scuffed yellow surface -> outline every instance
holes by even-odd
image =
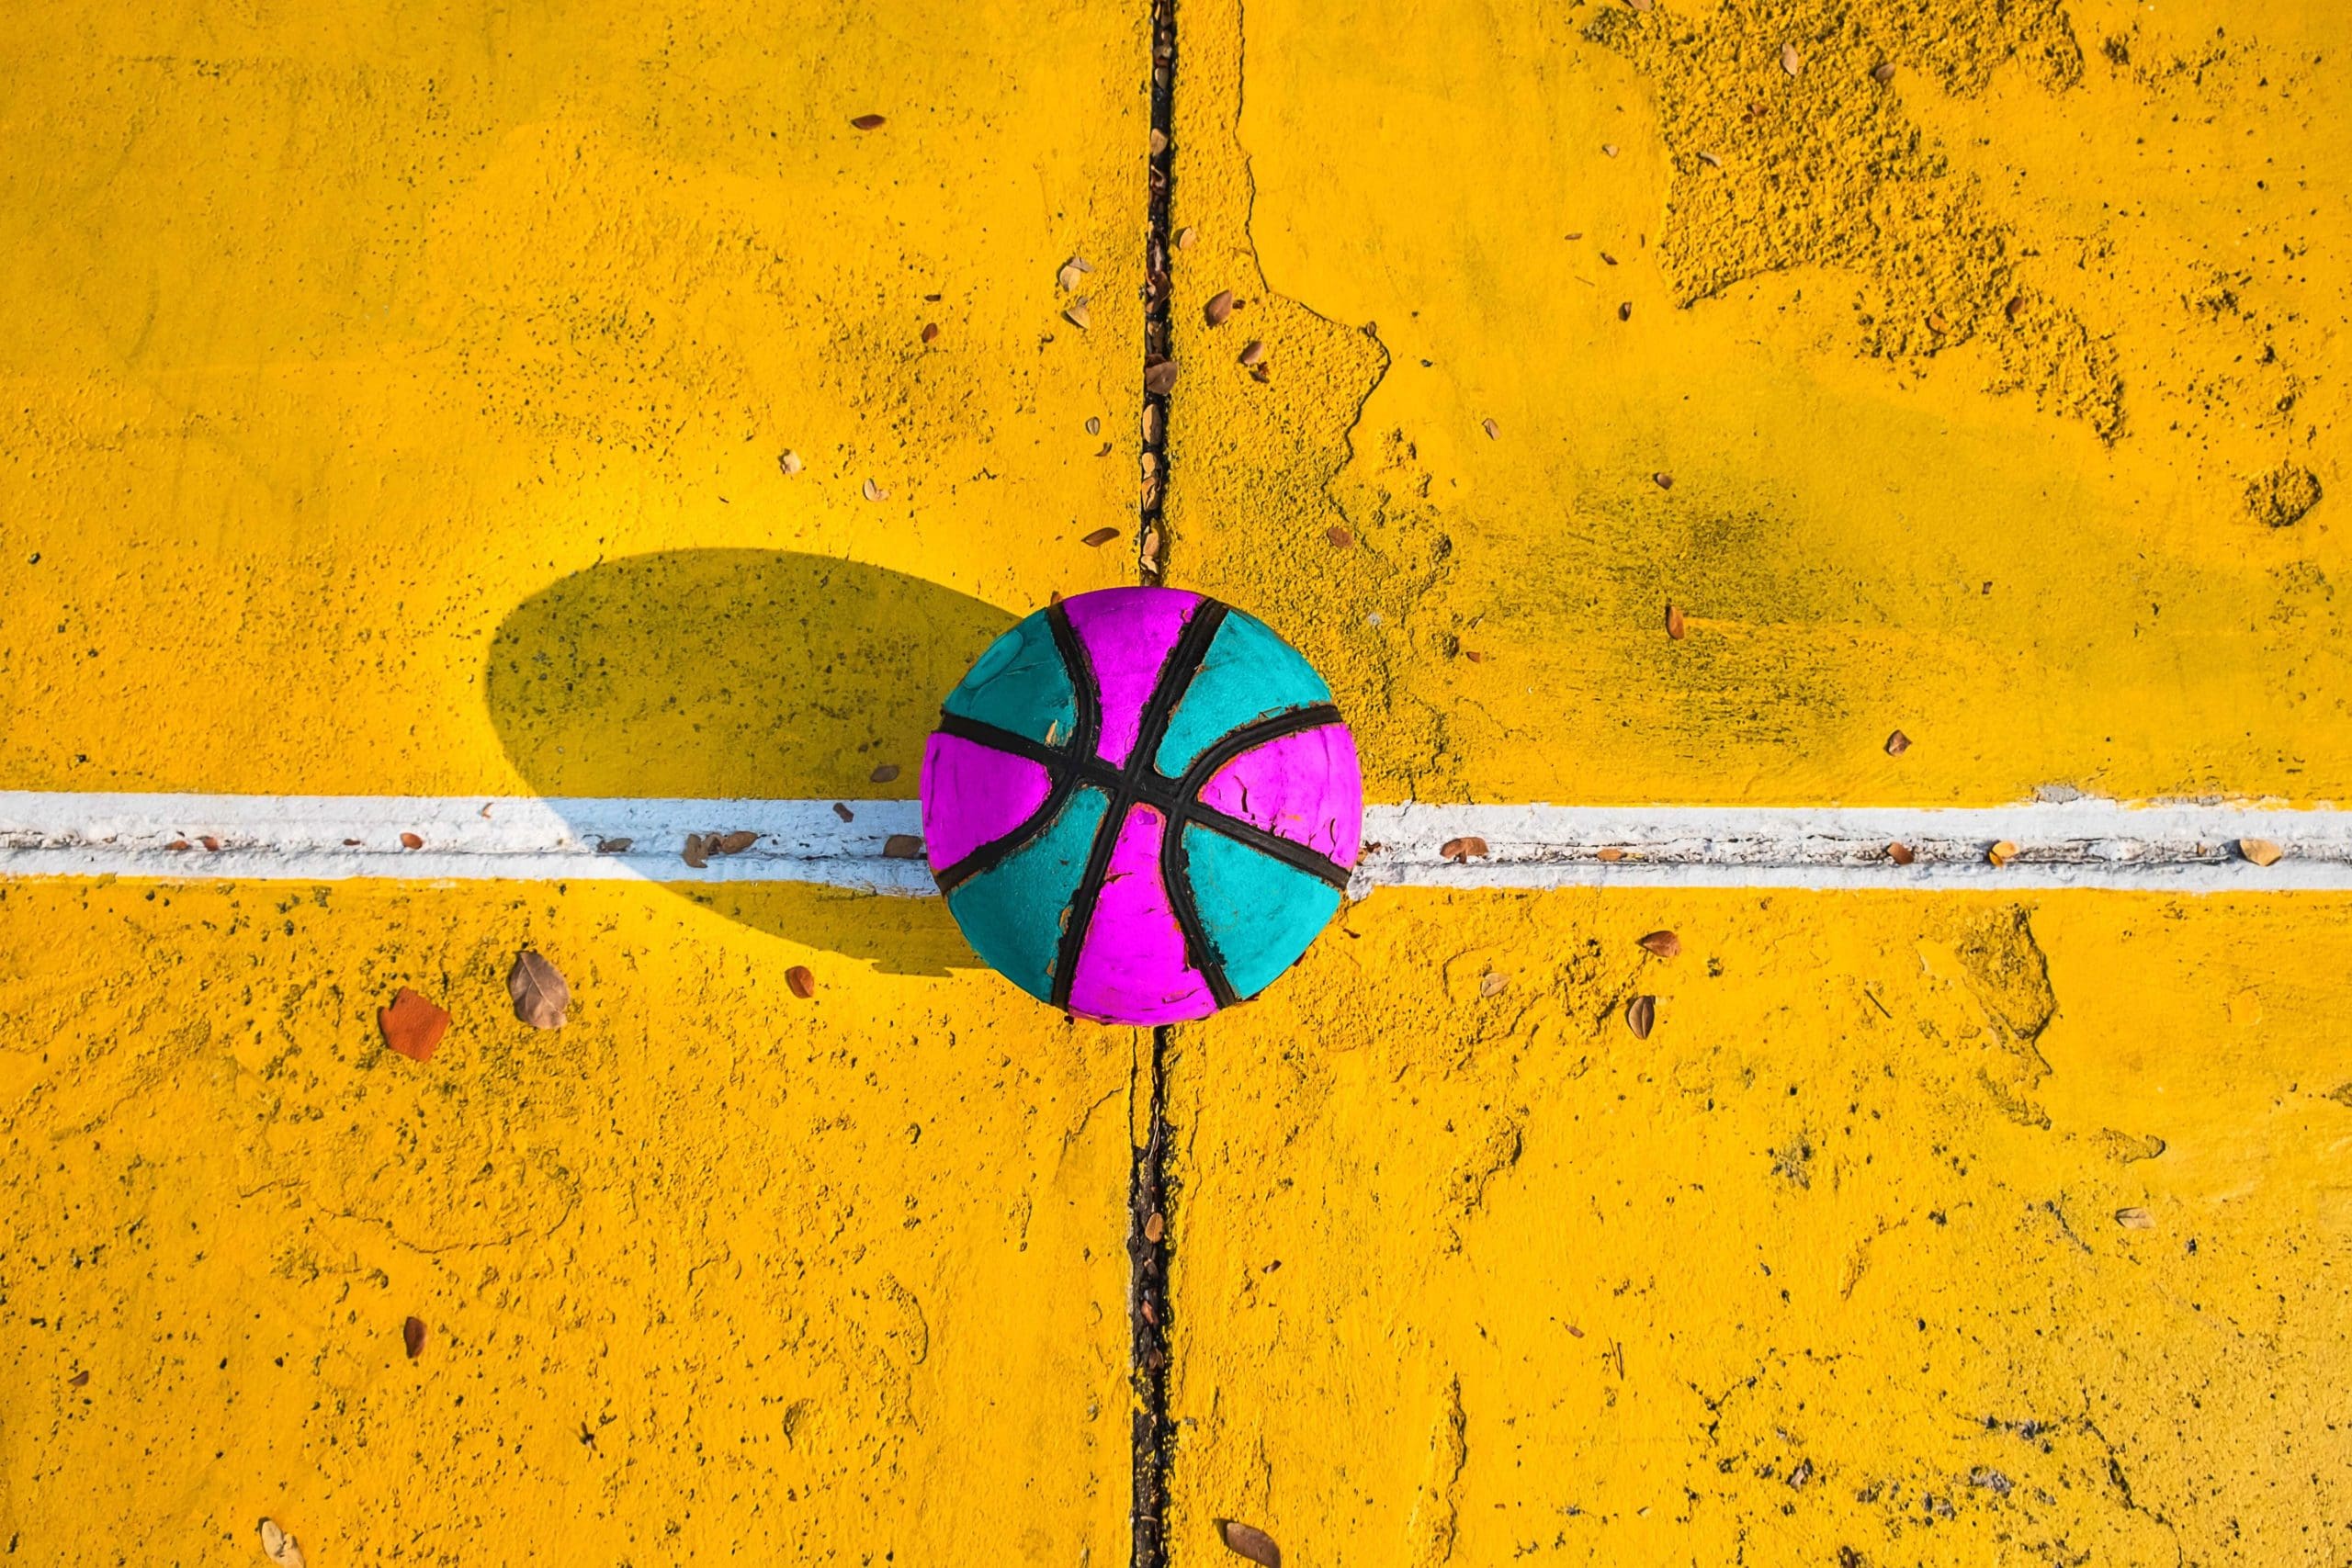
[[[1078,540],[1132,515],[1141,318],[1109,307],[1084,333],[1061,319],[1056,269],[1082,255],[1105,302],[1132,297],[1139,281],[1146,118],[1141,13],[714,4],[480,11],[399,6],[48,6],[15,17],[0,61],[0,492],[8,497],[0,569],[0,787],[412,794],[545,788],[506,757],[484,690],[485,663],[514,608],[632,556],[721,550],[849,560],[1007,612],[1133,576],[1132,556]],[[679,660],[722,632],[790,653],[835,638],[831,597],[783,599],[757,564],[722,573],[707,562],[691,604],[656,596],[638,613]],[[833,794],[865,777],[854,742],[919,743],[922,727],[879,734],[862,710],[898,702],[906,665],[877,664],[821,718],[845,755],[837,767],[732,772],[732,794]],[[741,706],[800,700],[783,675],[729,694]]]
[[[253,1563],[264,1516],[293,1532],[312,1564],[758,1562],[1115,1561],[1124,1542],[1128,1454],[1124,1248],[1131,1032],[1070,1026],[978,974],[935,977],[959,942],[939,902],[853,897],[790,887],[730,892],[708,908],[642,886],[171,886],[40,882],[0,886],[0,1138],[7,1202],[0,1231],[0,1541],[17,1562]],[[513,1018],[503,976],[526,943],[566,972],[576,1003],[563,1030],[535,1032]],[[374,1010],[406,984],[456,1017],[430,1063],[396,1056],[379,1041]],[[780,976],[795,962],[818,974],[815,998],[790,998]],[[405,1358],[402,1322],[427,1324],[422,1354]]]
[[[1175,1562],[1221,1562],[1212,1520],[1236,1517],[1267,1529],[1298,1563],[1429,1565],[1524,1560],[1621,1563],[2338,1562],[2352,1547],[2352,1422],[2341,1379],[2352,1336],[2343,1278],[2352,1228],[2352,1036],[2340,1002],[2352,954],[2345,901],[2068,894],[2014,904],[1984,897],[1573,892],[1537,896],[1384,896],[1353,908],[1297,973],[1247,1011],[1183,1032],[1170,1077],[1182,1200],[1175,1232]],[[1622,1010],[1637,994],[1657,998],[1654,1032],[1636,1040]],[[1652,958],[1635,939],[1660,927],[1679,933],[1679,958]]]
[[[2352,128],[2327,6],[1970,4],[1582,5],[1478,13],[1408,0],[1346,6],[1196,1],[1187,19],[1175,221],[1198,231],[1175,267],[1181,391],[1170,427],[1172,579],[1281,611],[1360,728],[1374,795],[1501,800],[2002,803],[2049,784],[2106,795],[2352,798],[2352,682],[2335,592],[2346,560],[2330,498],[2275,527],[2313,491],[2339,489]],[[1223,327],[1205,327],[1199,303],[1230,287],[1244,303]],[[1238,360],[1253,338],[1271,351],[1262,385]],[[1663,635],[1668,604],[1685,611],[1687,640]],[[1881,745],[1899,727],[1917,743],[1897,761]]]

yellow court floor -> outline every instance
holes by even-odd
[[[1537,6],[1200,0],[1102,6],[211,4],[73,1],[10,18],[0,88],[0,793],[300,795],[907,801],[938,697],[995,635],[1052,596],[1146,579],[1208,592],[1261,615],[1330,677],[1378,804],[1819,807],[2180,799],[2325,811],[2352,796],[2352,622],[2335,601],[2352,246],[2352,83],[2325,0],[1570,0]],[[1602,887],[1373,891],[1261,1000],[1159,1035],[1063,1020],[982,969],[939,901],[780,882],[234,879],[0,876],[0,1559],[30,1563],[256,1564],[266,1517],[313,1563],[1222,1563],[1239,1520],[1303,1568],[1507,1563],[2336,1563],[2351,1557],[2352,945],[2346,894]],[[561,1030],[517,1021],[505,976],[524,947],[560,966],[574,1001]],[[376,1017],[406,987],[453,1015],[428,1061],[388,1050]],[[1173,387],[1147,404],[1148,321],[1164,301]],[[1133,1256],[1166,1273],[1135,1318]]]

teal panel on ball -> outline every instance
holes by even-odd
[[[1071,675],[1056,642],[1048,617],[1041,613],[1029,616],[991,643],[942,705],[949,713],[1049,744],[1069,742],[1077,727],[1077,707]]]
[[[1327,882],[1197,824],[1184,830],[1189,880],[1196,911],[1216,950],[1227,981],[1236,994],[1246,998],[1265,987],[1301,955],[1340,907],[1340,891]]]
[[[993,867],[959,885],[947,896],[951,912],[972,947],[984,961],[1039,999],[1052,1000],[1053,971],[1063,931],[1063,918],[1080,884],[1109,799],[1099,790],[1081,786],[1041,833]]]
[[[1239,611],[1228,611],[1202,664],[1174,712],[1155,758],[1155,766],[1164,777],[1180,777],[1193,761],[1232,730],[1258,718],[1330,701],[1329,689],[1305,659],[1260,621]]]

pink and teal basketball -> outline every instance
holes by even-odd
[[[1136,1026],[1194,1020],[1259,993],[1298,959],[1336,910],[1361,850],[1362,787],[1353,740],[1313,667],[1260,620],[1196,593],[1140,586],[1088,592],[1031,615],[990,645],[947,698],[925,754],[920,795],[929,862],[956,919],[978,956],[1032,995],[1081,1016]]]

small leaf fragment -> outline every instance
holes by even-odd
[[[1113,526],[1103,526],[1089,533],[1082,537],[1081,543],[1091,547],[1098,547],[1114,540],[1119,536],[1121,530]]]
[[[2021,295],[2012,295],[2004,305],[2004,315],[2007,320],[2014,321],[2021,310],[2024,302]]]
[[[1681,610],[1670,603],[1666,606],[1665,627],[1667,634],[1671,640],[1683,640],[1686,634],[1685,621]]]
[[[900,833],[889,835],[886,840],[883,853],[888,859],[920,859],[923,852],[923,841],[919,835]]]
[[[1619,153],[1619,150],[1615,144],[1604,143],[1600,148],[1605,155],[1614,159]]]
[[[1925,323],[1931,332],[1939,335],[1944,335],[1948,331],[1949,325],[1946,316],[1939,310],[1934,310],[1927,316]]]
[[[886,117],[877,113],[868,113],[854,118],[849,122],[855,128],[865,132],[882,127],[886,122]]]
[[[895,782],[900,775],[901,770],[899,764],[885,762],[873,769],[869,775],[870,782],[884,784]]]
[[[1157,1246],[1165,1235],[1165,1218],[1163,1213],[1155,1211],[1148,1219],[1144,1226],[1144,1236],[1148,1243]]]
[[[535,1029],[548,1030],[561,1028],[567,1021],[570,994],[567,980],[547,958],[527,947],[519,952],[507,978],[507,986],[517,1019]]]
[[[1147,365],[1144,378],[1144,389],[1148,395],[1165,396],[1171,390],[1177,379],[1178,367],[1174,360],[1163,358]]]
[[[1502,972],[1489,970],[1482,976],[1479,984],[1479,993],[1481,997],[1490,998],[1501,993],[1509,987],[1510,976]]]
[[[1637,12],[1645,13],[1652,9],[1654,0],[1627,0],[1630,8]]]
[[[1872,79],[1882,85],[1891,82],[1894,75],[1896,68],[1892,62],[1882,62],[1872,68],[1871,73]]]
[[[1326,536],[1330,545],[1338,548],[1348,548],[1353,544],[1353,537],[1350,530],[1343,526],[1332,525],[1326,530]]]
[[[427,1331],[425,1324],[418,1317],[412,1315],[403,1320],[402,1337],[407,1358],[413,1360],[418,1359],[425,1343]]]
[[[1986,858],[1991,864],[1996,867],[2004,866],[2017,857],[2019,852],[2018,847],[2014,841],[2004,840],[1996,842],[1988,849]]]
[[[1198,237],[1196,227],[1187,226],[1180,231],[1176,238],[1176,247],[1180,250],[1190,250],[1196,244]]]
[[[1469,859],[1485,857],[1490,852],[1485,840],[1474,836],[1464,836],[1447,840],[1441,848],[1441,858],[1457,863],[1465,863]]]
[[[1280,1548],[1265,1532],[1250,1525],[1229,1519],[1218,1521],[1222,1539],[1228,1551],[1238,1556],[1269,1568],[1280,1568],[1282,1558]]]
[[[804,965],[794,965],[787,969],[786,976],[787,987],[795,997],[803,1000],[812,998],[815,991],[815,978],[811,970]]]
[[[1646,1039],[1653,1031],[1656,1016],[1656,998],[1650,995],[1635,996],[1628,1004],[1624,1011],[1624,1019],[1629,1031],[1638,1039]]]
[[[1617,310],[1618,319],[1623,322],[1630,321],[1633,311],[1633,303],[1629,300],[1621,302]]]
[[[260,1542],[266,1558],[278,1568],[306,1568],[306,1561],[294,1539],[271,1518],[264,1517],[259,1522]]]
[[[1884,743],[1885,753],[1891,757],[1898,757],[1904,754],[1910,747],[1912,743],[1907,736],[1898,728],[1890,733]]]
[[[940,329],[936,323],[926,323],[921,331],[920,337],[922,343],[928,344],[935,341],[940,334]]]
[[[787,448],[779,455],[778,465],[781,472],[787,477],[801,473],[805,466],[804,461],[797,452]]]
[[[1490,439],[1499,439],[1500,431],[1498,422],[1490,416],[1481,420],[1481,428]]]
[[[706,847],[722,854],[732,855],[741,853],[756,843],[760,836],[756,831],[738,830],[722,835],[714,835],[706,839]]]
[[[866,501],[876,502],[888,499],[888,491],[869,478],[863,482],[862,494]]]
[[[1659,930],[1648,933],[1638,939],[1638,946],[1661,958],[1671,959],[1678,957],[1682,950],[1678,933],[1670,930]]]
[[[2148,1230],[2155,1228],[2155,1219],[2146,1208],[2134,1206],[2119,1209],[2113,1216],[2119,1224],[2127,1229]]]
[[[1091,329],[1091,315],[1086,301],[1081,299],[1066,307],[1062,312],[1065,319],[1081,330]]]
[[[2255,838],[2247,838],[2237,840],[2237,847],[2242,857],[2258,867],[2268,867],[2283,858],[2283,852],[2280,846],[2270,840]]]
[[[1099,416],[1090,416],[1084,423],[1084,432],[1090,435],[1096,435],[1101,433],[1102,422]]]
[[[1917,853],[1907,845],[1900,841],[1894,841],[1889,844],[1886,852],[1890,860],[1898,866],[1907,866],[1915,863]]]
[[[85,1387],[90,1381],[91,1374],[86,1368],[77,1371],[67,1380],[69,1386],[77,1389]]]
[[[420,1064],[430,1059],[450,1023],[450,1014],[410,987],[401,987],[390,1006],[379,1010],[379,1029],[389,1048]]]
[[[1058,270],[1057,281],[1062,292],[1073,292],[1078,288],[1085,276],[1093,271],[1092,267],[1080,257],[1073,256]]]
[[[1207,301],[1204,310],[1205,321],[1212,327],[1223,324],[1231,316],[1235,302],[1232,291],[1227,289],[1216,294]]]
[[[854,818],[854,814],[844,803],[835,802],[832,808],[840,820],[845,823],[853,822]]]
[[[1702,150],[1698,154],[1699,158],[1709,166],[1719,169],[1723,166],[1721,157],[1713,152]]]
[[[400,836],[400,840],[404,848],[413,851],[422,849],[424,841],[421,836],[413,831],[403,831]],[[204,841],[208,849],[218,849],[217,841],[207,838]]]
[[[1792,43],[1784,43],[1780,57],[1780,62],[1784,72],[1792,78],[1800,74],[1804,64],[1803,57]]]
[[[1254,367],[1261,364],[1268,358],[1268,349],[1261,340],[1250,340],[1238,357],[1240,364]]]
[[[1652,477],[1654,483],[1662,490],[1670,491],[1674,483],[1674,478],[1670,471],[1655,471]]]

